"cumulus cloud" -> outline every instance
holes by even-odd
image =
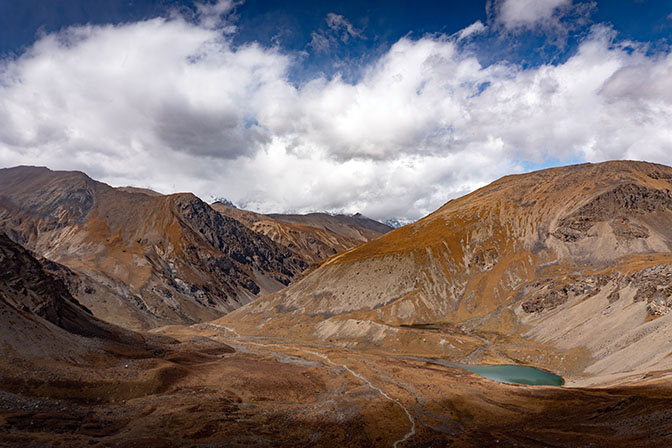
[[[20,58],[5,62],[2,79],[0,115],[6,124],[0,131],[0,140],[16,151],[68,152],[74,147],[107,153],[149,151],[158,154],[165,151],[184,152],[217,158],[234,158],[254,149],[265,138],[258,125],[244,121],[255,113],[245,105],[266,83],[275,81],[284,75],[289,59],[275,52],[253,44],[233,50],[217,31],[199,27],[182,20],[154,19],[146,22],[117,26],[71,28],[62,33],[45,36]]]
[[[111,26],[83,26],[44,36],[20,57],[2,61],[0,74],[0,165],[39,164],[58,169],[78,169],[114,185],[137,185],[165,192],[192,191],[204,198],[218,195],[262,212],[327,210],[364,213],[376,218],[419,218],[451,199],[508,173],[523,171],[524,162],[543,164],[546,159],[597,161],[622,158],[643,159],[672,164],[672,56],[668,53],[650,54],[645,45],[620,43],[612,29],[596,25],[572,57],[560,64],[527,68],[504,62],[483,66],[459,33],[400,39],[366,68],[357,83],[320,76],[298,85],[290,82],[288,72],[302,59],[252,43],[234,48],[226,35],[201,23],[178,17]]]

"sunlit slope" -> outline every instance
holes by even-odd
[[[670,326],[669,306],[672,302],[670,285],[672,228],[672,169],[661,165],[622,161],[564,167],[502,178],[488,186],[447,204],[423,219],[325,261],[319,269],[279,293],[257,301],[227,316],[224,321],[266,333],[285,333],[378,349],[430,354],[472,360],[512,360],[535,363],[566,371],[606,375],[634,370],[667,367],[666,338],[658,336]],[[424,323],[440,324],[439,329],[422,331],[401,326]]]

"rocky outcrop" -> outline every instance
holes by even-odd
[[[307,215],[286,215],[280,214],[264,215],[236,208],[220,202],[215,202],[211,206],[223,215],[237,220],[255,232],[265,235],[276,243],[288,249],[292,254],[301,259],[307,264],[316,263],[338,253],[349,249],[369,240],[374,239],[391,230],[388,226],[360,215],[349,216],[341,215],[330,215],[322,213],[315,213]]]
[[[554,278],[540,279],[523,286],[519,294],[522,297],[532,297],[521,304],[522,310],[528,313],[540,313],[554,309],[571,299],[586,299],[594,296],[604,291],[608,291],[607,300],[611,305],[626,297],[620,293],[627,289],[634,291],[632,302],[643,302],[647,304],[647,312],[652,316],[660,316],[668,313],[672,308],[672,265],[661,264],[642,269],[626,275],[618,271],[613,271],[608,274],[585,276],[575,275],[571,277],[559,279]]]
[[[61,279],[47,271],[41,262],[28,251],[12,241],[5,235],[0,232],[0,301],[4,310],[3,317],[15,315],[5,325],[4,331],[13,333],[19,320],[33,321],[38,325],[42,319],[72,334],[88,337],[100,338],[105,340],[135,344],[142,339],[138,336],[114,327],[95,318],[90,310],[77,301],[70,293],[68,288]],[[15,339],[22,335],[18,334],[6,335],[0,331],[0,337],[6,336]]]
[[[647,238],[649,234],[645,226],[632,222],[630,217],[643,215],[672,209],[672,197],[669,190],[659,190],[630,183],[626,183],[599,195],[568,216],[562,218],[553,234],[556,238],[568,242],[574,242],[586,237],[588,232],[597,222],[611,221],[611,226],[617,237],[625,239]]]

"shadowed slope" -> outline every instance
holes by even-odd
[[[5,234],[0,234],[0,318],[2,322],[0,328],[1,348],[7,353],[26,358],[36,357],[61,359],[75,356],[81,356],[105,343],[115,343],[131,345],[139,348],[146,345],[146,338],[133,332],[125,330],[95,318],[90,311],[73,298],[62,281],[45,270],[44,266],[25,249],[12,241]]]

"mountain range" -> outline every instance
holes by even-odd
[[[446,204],[428,216],[395,230],[361,216],[263,215],[218,203],[208,205],[190,193],[163,195],[131,187],[113,188],[79,173],[24,167],[0,170],[0,254],[0,414],[2,446],[420,446],[474,447],[666,446],[672,443],[669,333],[672,329],[672,168],[649,163],[620,161],[562,167],[506,177]],[[565,385],[524,386],[520,381],[493,381],[476,373],[493,365],[536,368],[562,375]]]
[[[237,220],[256,232],[266,235],[275,242],[289,249],[309,264],[316,263],[330,256],[376,238],[392,230],[392,228],[386,225],[358,214],[352,216],[342,215],[332,215],[324,213],[313,213],[305,215],[275,214],[265,215],[236,208],[220,202],[215,202],[210,206],[224,215]]]
[[[163,195],[149,190],[130,187],[113,188],[78,172],[61,172],[32,167],[0,169],[0,229],[14,240],[47,260],[55,262],[54,272],[64,278],[73,295],[99,318],[130,328],[145,329],[172,323],[193,323],[218,317],[264,294],[278,290],[287,285],[313,263],[327,256],[381,234],[369,228],[376,225],[381,232],[390,228],[363,218],[334,232],[305,226],[293,230],[294,238],[290,241],[252,227],[248,221],[233,219],[226,213],[220,213],[190,193]],[[325,220],[339,222],[342,218],[317,215]],[[285,232],[291,226],[283,224]]]

